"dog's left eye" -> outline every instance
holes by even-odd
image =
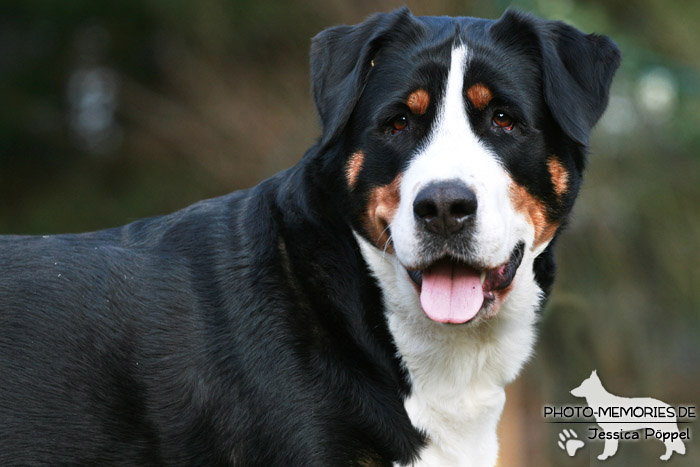
[[[391,134],[395,134],[404,130],[408,127],[408,119],[406,116],[402,115],[394,119],[391,123]]]
[[[514,121],[512,117],[508,114],[502,111],[496,111],[493,116],[492,121],[492,125],[497,128],[501,128],[508,131],[512,130],[514,125]]]

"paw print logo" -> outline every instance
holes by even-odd
[[[569,456],[573,457],[580,448],[584,446],[584,442],[579,439],[577,435],[573,429],[563,429],[559,434],[559,438],[558,445],[562,450],[566,451]]]

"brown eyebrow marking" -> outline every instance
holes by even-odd
[[[490,102],[493,98],[492,92],[488,87],[481,83],[478,83],[473,85],[468,89],[467,94],[468,97],[476,109],[483,110]]]
[[[413,113],[419,115],[423,115],[427,110],[430,100],[430,98],[427,91],[421,88],[413,92],[409,95],[407,99],[406,104]]]
[[[361,151],[357,151],[352,154],[346,165],[346,172],[345,170],[346,179],[350,188],[354,188],[355,185],[363,164],[364,160],[364,153]]]
[[[565,194],[568,188],[568,173],[559,160],[553,155],[548,159],[547,163],[555,193],[560,197]]]

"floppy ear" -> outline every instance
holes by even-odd
[[[538,42],[540,52],[544,98],[554,118],[565,133],[580,145],[587,146],[590,131],[603,113],[607,105],[612,78],[621,61],[621,51],[608,37],[594,34],[585,34],[575,28],[558,21],[548,21],[508,10],[494,26],[493,31],[502,38],[506,36],[506,31],[520,31],[521,36],[524,27],[530,31],[529,38]],[[511,45],[516,46],[511,38]]]
[[[408,8],[404,7],[391,13],[379,13],[371,16],[365,22],[352,26],[343,25],[330,28],[321,32],[312,39],[311,52],[311,64],[312,94],[321,119],[323,132],[320,145],[324,146],[337,140],[349,118],[364,88],[374,57],[387,37],[389,32],[403,22],[412,20],[412,15]]]

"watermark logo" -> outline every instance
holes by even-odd
[[[585,444],[582,440],[578,439],[578,435],[576,433],[573,429],[563,429],[559,436],[558,446],[563,450],[571,457],[575,456],[576,452]]]
[[[573,396],[585,399],[587,406],[568,406],[564,407],[544,406],[544,416],[549,422],[560,423],[574,419],[587,418],[599,426],[589,428],[588,440],[604,440],[604,450],[598,457],[599,461],[607,459],[616,454],[619,440],[657,439],[662,442],[666,449],[659,459],[666,461],[675,453],[682,455],[687,451],[683,440],[690,440],[690,428],[679,429],[678,423],[687,423],[678,419],[693,420],[696,416],[696,406],[672,406],[662,401],[648,397],[638,397],[630,398],[618,396],[606,390],[597,374],[595,369],[588,378],[570,392]],[[571,457],[585,444],[572,429],[564,429],[559,434],[558,446]],[[574,423],[588,423],[579,421]]]

